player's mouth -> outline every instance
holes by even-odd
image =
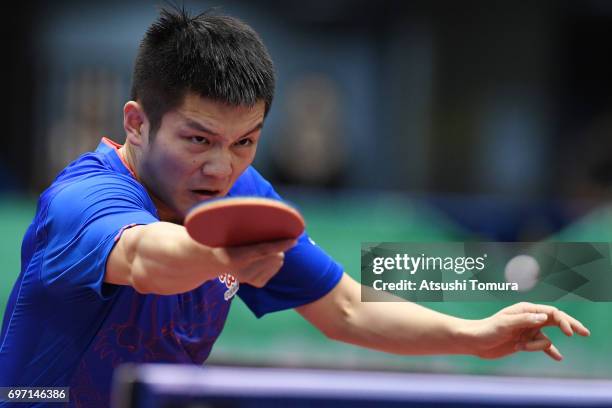
[[[216,197],[218,197],[221,192],[220,190],[194,189],[196,190],[191,190],[198,198],[199,200],[203,200],[210,199]]]

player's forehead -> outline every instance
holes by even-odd
[[[209,98],[202,97],[192,93],[188,93],[184,98],[182,104],[171,112],[172,118],[182,126],[192,125],[196,123],[201,124],[208,128],[213,128],[219,130],[229,127],[251,126],[263,121],[264,116],[265,104],[263,100],[257,102],[254,106],[243,105],[235,106]]]

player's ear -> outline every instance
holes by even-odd
[[[123,112],[124,116],[124,129],[126,133],[126,138],[132,145],[139,146],[143,144],[143,138],[142,131],[146,120],[146,116],[142,107],[137,101],[128,101],[124,106]]]

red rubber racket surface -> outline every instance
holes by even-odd
[[[202,203],[191,210],[187,215],[184,224],[188,232],[193,239],[205,245],[214,247],[237,246],[284,239],[293,239],[299,237],[304,230],[305,226],[304,220],[298,211],[286,204],[275,200],[249,197],[250,198],[231,198]]]

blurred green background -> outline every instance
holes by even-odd
[[[612,378],[612,356],[608,342],[612,334],[612,303],[565,303],[555,304],[584,322],[593,331],[590,338],[567,338],[557,330],[550,329],[546,331],[566,358],[562,363],[554,362],[542,353],[523,353],[501,360],[485,360],[463,356],[438,356],[434,357],[396,356],[329,341],[293,311],[280,312],[256,319],[240,300],[235,300],[225,328],[208,362],[228,364],[369,368],[412,371],[533,376],[584,377]],[[475,239],[472,235],[449,220],[446,216],[417,200],[407,198],[401,195],[373,194],[320,196],[316,198],[295,196],[289,198],[304,212],[311,237],[331,254],[354,278],[359,279],[360,261],[360,242],[365,241],[437,241]],[[2,260],[0,280],[0,309],[4,309],[13,282],[18,274],[21,238],[35,211],[35,201],[17,197],[4,197],[0,200],[1,234],[0,256]],[[612,210],[600,208],[563,231],[556,238],[568,241],[609,241],[611,237]],[[428,303],[428,307],[464,318],[483,318],[507,305],[497,303]]]

